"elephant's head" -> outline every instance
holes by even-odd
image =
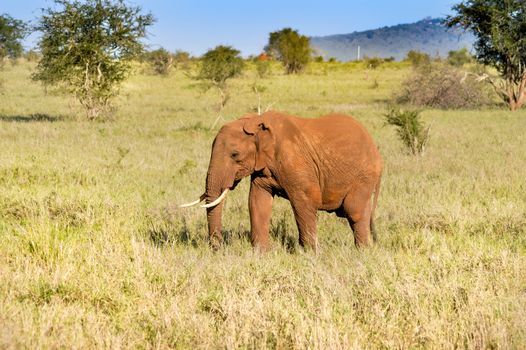
[[[201,196],[200,200],[206,199],[207,216],[211,244],[215,246],[222,241],[221,220],[223,201],[228,191],[234,189],[240,180],[256,172],[262,171],[268,167],[273,157],[273,141],[272,132],[264,116],[248,115],[223,126],[218,133],[213,143],[210,161],[207,174],[205,193]],[[188,204],[191,205],[200,203],[196,201]]]

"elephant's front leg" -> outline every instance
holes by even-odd
[[[297,196],[290,196],[291,203],[299,232],[299,242],[302,247],[313,249],[316,253],[318,251],[317,228],[317,207],[316,205],[320,200],[317,192],[309,194],[307,192]]]
[[[251,235],[252,245],[256,248],[262,251],[267,251],[269,248],[269,227],[272,208],[273,198],[272,194],[266,189],[257,185],[256,181],[252,181],[249,196],[249,207],[251,226]]]

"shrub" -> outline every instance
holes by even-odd
[[[491,103],[491,95],[487,85],[476,79],[475,75],[465,72],[446,64],[440,63],[434,63],[415,70],[412,75],[403,82],[401,92],[396,98],[397,103],[408,103],[417,106],[422,106],[447,109],[470,108],[485,106]]]
[[[420,119],[420,112],[415,110],[410,110],[404,111],[398,108],[393,108],[385,115],[386,119],[386,124],[392,125],[396,127],[397,133],[404,146],[414,155],[422,155],[424,152],[429,139],[430,126],[425,127]]]
[[[159,48],[159,49],[149,52],[146,55],[147,59],[150,63],[155,73],[161,75],[168,75],[173,66],[174,58],[172,54],[163,48]]]
[[[269,60],[256,60],[255,62],[257,73],[259,78],[263,78],[267,77],[270,73],[270,64],[271,64]]]
[[[408,52],[405,60],[411,62],[412,66],[415,67],[420,67],[425,66],[430,64],[431,60],[430,56],[428,54],[413,50],[412,50]]]
[[[374,69],[378,68],[380,66],[384,63],[384,60],[382,58],[376,57],[365,57],[364,60],[364,62],[367,68]]]
[[[188,70],[190,67],[190,63],[192,60],[192,58],[188,52],[181,50],[176,50],[175,55],[174,53],[173,58],[178,68],[182,69],[183,70]]]
[[[473,61],[473,57],[471,56],[466,48],[465,48],[455,51],[449,51],[447,60],[449,64],[454,66],[456,67],[460,67],[464,65]]]

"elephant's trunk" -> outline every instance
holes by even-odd
[[[210,204],[215,201],[221,196],[223,192],[231,187],[230,178],[225,168],[219,164],[215,164],[215,161],[212,157],[206,181],[206,190],[205,195],[206,203]],[[214,248],[218,248],[221,244],[223,240],[222,233],[222,212],[224,204],[224,199],[214,206],[207,208],[207,216],[210,244]]]
[[[207,217],[209,234],[210,246],[215,249],[219,248],[223,241],[222,230],[222,213],[224,202],[222,202],[217,205],[213,207],[207,209]]]

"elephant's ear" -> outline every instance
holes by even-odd
[[[243,125],[244,132],[250,135],[255,135],[264,123],[263,118],[255,114],[250,114],[242,118],[245,121]]]
[[[255,116],[247,119],[243,128],[245,133],[255,136],[256,151],[255,170],[259,171],[267,167],[271,162],[274,156],[274,142],[270,125],[262,117]]]

